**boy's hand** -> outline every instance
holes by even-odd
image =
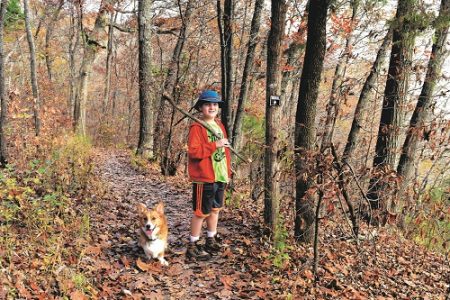
[[[229,147],[230,145],[229,141],[227,141],[229,140],[225,138],[223,139],[217,140],[216,142],[216,146],[217,148],[224,147]]]

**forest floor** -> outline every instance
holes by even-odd
[[[76,290],[77,283],[68,284],[65,288],[71,299],[297,299],[449,299],[450,279],[449,256],[433,253],[401,237],[394,228],[361,229],[366,238],[357,243],[353,239],[347,238],[343,228],[330,221],[321,223],[321,241],[319,245],[318,280],[315,285],[312,270],[313,252],[312,247],[296,246],[290,237],[286,237],[284,249],[278,252],[273,249],[266,229],[261,224],[261,201],[241,201],[238,205],[230,205],[221,212],[218,230],[225,246],[222,254],[206,262],[187,262],[184,253],[189,233],[191,186],[186,178],[161,176],[156,166],[136,166],[128,152],[98,150],[95,159],[96,173],[105,190],[100,199],[81,204],[89,213],[90,238],[83,246],[81,258],[75,263],[90,287],[84,290]],[[138,223],[136,209],[137,203],[144,203],[150,207],[163,200],[169,224],[169,252],[166,256],[170,266],[163,267],[156,261],[148,260],[137,243]],[[9,277],[0,279],[2,284],[15,284],[23,298],[35,299],[60,298],[42,284],[36,285],[40,272],[16,269],[27,267],[17,262]],[[52,290],[61,289],[64,282],[52,285]]]

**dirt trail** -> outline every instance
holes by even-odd
[[[319,277],[318,285],[314,287],[311,261],[313,261],[312,247],[297,247],[289,253],[289,261],[278,270],[274,265],[279,255],[274,257],[266,235],[262,234],[260,213],[255,207],[263,205],[244,199],[238,208],[226,207],[221,213],[218,232],[223,235],[224,253],[207,262],[193,263],[185,261],[183,249],[188,238],[191,213],[190,196],[190,185],[185,179],[160,177],[157,169],[148,168],[144,173],[132,167],[128,153],[116,151],[103,151],[98,154],[95,163],[99,177],[107,188],[107,193],[99,199],[94,199],[89,210],[91,242],[87,246],[78,265],[94,290],[97,299],[285,299],[290,297],[301,299],[448,299],[448,257],[432,253],[393,233],[391,228],[379,228],[375,242],[366,238],[357,244],[342,238],[342,227],[333,222],[323,222],[318,273]],[[171,252],[166,257],[170,265],[162,268],[158,261],[147,260],[142,250],[137,244],[136,232],[138,228],[136,213],[136,204],[142,202],[152,207],[159,201],[165,202],[170,232],[169,240]],[[294,245],[294,240],[287,240],[285,244]]]
[[[248,223],[239,211],[233,211],[233,216],[227,208],[222,213],[218,231],[224,236],[225,250],[223,254],[207,262],[191,263],[186,262],[182,250],[187,240],[191,213],[189,184],[181,184],[176,186],[163,182],[157,172],[149,170],[147,174],[143,174],[132,167],[126,153],[115,152],[98,155],[99,175],[108,188],[108,196],[101,200],[90,211],[91,234],[93,241],[86,251],[86,257],[82,261],[83,266],[93,280],[93,284],[99,291],[98,298],[121,299],[125,297],[131,299],[218,299],[258,298],[257,293],[263,293],[261,284],[269,280],[261,269],[255,270],[252,265],[262,265],[258,253],[248,252],[249,246],[259,242],[258,237],[250,238],[257,229],[256,225]],[[151,207],[159,201],[164,202],[170,230],[169,247],[174,250],[166,256],[170,267],[161,267],[158,262],[146,259],[136,240],[137,221],[136,216],[136,204],[142,202]]]

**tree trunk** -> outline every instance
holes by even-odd
[[[448,53],[445,47],[447,40],[449,29],[449,21],[442,23],[437,22],[437,26],[433,40],[435,41],[432,47],[432,51],[428,66],[427,72],[418,101],[410,121],[409,128],[404,142],[400,159],[397,169],[398,175],[402,177],[400,193],[400,200],[406,199],[407,190],[412,181],[416,153],[421,141],[424,139],[424,130],[429,117],[430,109],[433,102],[433,96],[437,81],[440,77],[443,64]],[[442,0],[438,20],[448,20],[450,13],[450,0]]]
[[[264,219],[266,224],[271,225],[273,232],[278,224],[280,178],[280,142],[279,132],[280,116],[280,105],[271,105],[271,96],[280,96],[281,86],[281,44],[285,29],[285,21],[288,4],[283,0],[280,1],[272,0],[271,15],[271,25],[268,40],[267,59],[266,96],[266,108],[265,157],[264,163],[265,167],[265,175],[264,179],[265,193]]]
[[[351,53],[351,49],[353,46],[353,31],[359,5],[359,0],[352,0],[351,3],[352,10],[351,23],[351,32],[347,33],[346,43],[341,57],[339,58],[336,66],[332,84],[330,99],[327,105],[327,115],[324,128],[325,128],[321,146],[322,150],[331,146],[335,124],[338,116],[340,103],[342,95],[342,87],[347,66]]]
[[[299,241],[311,242],[313,235],[314,212],[313,205],[308,198],[307,191],[309,187],[308,174],[304,174],[307,169],[306,160],[306,156],[309,151],[313,150],[315,142],[315,123],[317,100],[326,48],[326,27],[327,11],[329,3],[327,0],[310,1],[308,20],[308,29],[304,63],[300,82],[299,97],[296,114],[295,133],[295,150],[296,156],[295,160],[296,180],[296,202],[295,235]]]
[[[107,48],[106,67],[104,95],[103,98],[104,98],[103,103],[103,111],[104,115],[107,115],[109,108],[110,89],[111,79],[111,67],[113,55],[112,54],[114,38],[113,34],[114,30],[113,24],[115,24],[117,19],[117,15],[119,15],[115,12],[111,12],[110,21],[110,23],[108,27],[108,39]]]
[[[3,168],[8,164],[6,143],[7,142],[6,135],[7,117],[8,107],[8,102],[5,88],[4,53],[4,46],[3,48],[4,40],[4,28],[6,8],[8,4],[8,0],[2,0],[0,4],[0,167]]]
[[[47,24],[47,29],[45,35],[45,50],[44,54],[46,63],[48,77],[51,82],[53,78],[52,69],[52,60],[50,56],[50,43],[52,36],[54,28],[54,26],[58,18],[60,12],[64,4],[64,0],[60,0],[59,3],[58,7],[56,9],[53,13],[52,17],[48,25]],[[48,4],[51,5],[53,4]]]
[[[86,136],[86,106],[88,95],[88,84],[94,62],[100,49],[105,48],[101,43],[103,38],[106,21],[106,16],[113,4],[114,0],[103,0],[100,7],[95,21],[94,28],[88,34],[88,31],[83,29],[82,30],[84,49],[84,54],[80,70],[79,88],[77,94],[77,96],[74,107],[74,129],[79,133]]]
[[[24,7],[25,23],[26,30],[29,49],[30,57],[30,66],[31,80],[33,99],[33,105],[35,128],[35,135],[39,137],[41,124],[40,115],[40,111],[41,103],[40,99],[37,79],[36,64],[36,57],[34,39],[31,30],[30,20],[29,13],[28,4],[28,0],[23,0]]]
[[[152,0],[138,0],[138,23],[139,45],[139,96],[140,116],[139,137],[137,149],[137,154],[153,157],[154,130],[153,125],[153,120],[154,116],[153,111],[153,105],[150,91],[151,83],[151,24],[151,8]]]
[[[80,38],[78,21],[82,18],[77,18],[76,8],[73,4],[71,7],[70,23],[69,40],[68,50],[69,60],[69,94],[68,105],[70,113],[70,117],[74,120],[75,104],[78,98],[77,91],[77,79],[75,67],[76,66],[75,57],[76,50],[79,44],[79,38]]]
[[[256,0],[255,5],[251,26],[249,39],[247,47],[247,53],[243,71],[239,95],[235,117],[233,125],[232,136],[233,137],[232,142],[233,147],[239,150],[242,138],[242,132],[241,134],[243,114],[245,106],[247,101],[248,85],[248,79],[253,68],[254,56],[257,45],[259,41],[258,34],[259,36],[260,22],[262,9],[264,2],[263,0]]]
[[[168,105],[164,97],[164,93],[168,94],[177,99],[177,96],[176,98],[179,75],[180,63],[180,59],[186,40],[187,30],[189,25],[193,7],[193,1],[187,1],[184,14],[183,16],[181,6],[179,7],[182,24],[179,34],[168,69],[160,101],[160,106],[158,112],[157,124],[155,134],[159,138],[157,150],[161,159],[161,170],[164,175],[168,175],[175,172],[176,166],[172,160],[171,162],[171,138],[172,133],[171,129],[173,122],[175,110],[172,106]],[[169,172],[169,165],[171,170],[173,171]]]
[[[304,52],[306,39],[306,33],[308,13],[308,5],[307,5],[300,22],[299,28],[294,39],[285,51],[286,61],[284,69],[282,73],[281,90],[281,94],[285,97],[285,101],[283,101],[282,106],[283,115],[288,116],[289,120],[288,124],[291,123],[293,113],[295,110],[297,100],[296,102],[294,95],[298,87],[293,79],[293,74],[298,73],[299,71],[299,63]]]
[[[370,201],[372,209],[376,209],[380,208],[380,192],[386,188],[384,184],[379,180],[380,171],[386,171],[394,169],[400,124],[404,100],[407,93],[405,88],[408,74],[407,70],[411,64],[409,56],[414,45],[414,33],[407,21],[406,16],[411,13],[414,8],[415,1],[405,0],[399,0],[396,16],[396,23],[393,30],[393,40],[388,73],[384,95],[381,117],[378,131],[375,156],[373,162],[373,166],[376,172],[371,179],[367,196]]]
[[[389,45],[392,39],[392,25],[386,34],[378,52],[369,74],[364,84],[357,103],[351,128],[347,140],[345,148],[343,153],[342,160],[348,163],[352,163],[352,158],[359,142],[359,134],[362,127],[365,114],[370,98],[369,99],[370,93],[375,86],[379,74]]]
[[[221,80],[222,86],[221,88],[222,98],[224,102],[221,112],[221,120],[227,132],[227,135],[231,137],[232,125],[232,110],[231,112],[232,104],[232,96],[233,84],[232,73],[233,41],[233,27],[234,5],[233,0],[224,0],[223,21],[223,27],[222,24],[221,1],[217,0],[218,21],[221,47]]]

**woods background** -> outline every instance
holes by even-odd
[[[225,103],[220,115],[234,147],[248,162],[236,158],[233,163],[234,175],[228,200],[235,205],[245,201],[254,203],[277,248],[289,238],[298,243],[314,243],[314,272],[316,276],[320,222],[332,220],[348,235],[356,237],[369,226],[397,225],[400,234],[433,250],[448,255],[450,236],[450,133],[450,73],[448,31],[450,23],[449,1],[385,0],[242,1],[238,0],[126,1],[2,0],[0,22],[0,95],[1,99],[0,146],[2,212],[0,219],[4,232],[15,222],[27,198],[24,186],[32,187],[34,197],[75,198],[88,190],[92,165],[86,147],[131,149],[141,159],[157,163],[163,176],[186,176],[186,144],[190,120],[168,103],[167,97],[184,110],[191,111],[200,91],[211,88],[219,91]]]

